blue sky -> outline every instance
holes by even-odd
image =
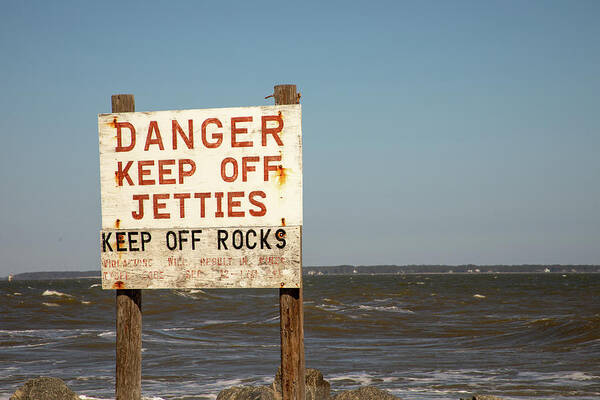
[[[274,84],[295,83],[302,93],[304,156],[304,264],[443,264],[600,263],[600,185],[599,130],[600,4],[596,1],[528,1],[252,2],[163,1],[159,2],[13,2],[5,2],[0,20],[0,132],[1,138],[0,275],[35,270],[99,268],[100,205],[97,114],[110,111],[111,94],[134,93],[137,111],[266,105]]]

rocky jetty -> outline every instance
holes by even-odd
[[[377,388],[372,386],[364,386],[354,390],[350,390],[342,392],[333,397],[332,400],[395,400],[400,398],[393,395],[386,391]]]
[[[362,387],[358,389],[341,392],[332,397],[330,383],[324,380],[322,373],[318,370],[314,369],[306,369],[305,374],[305,400],[395,400],[400,399],[388,392],[371,386]],[[224,390],[218,395],[217,400],[282,400],[281,372],[280,368],[276,375],[272,386],[245,386],[235,387]]]
[[[384,390],[371,386],[364,386],[357,389],[343,391],[332,396],[330,383],[325,380],[321,372],[315,369],[306,369],[305,374],[305,384],[306,400],[399,400],[400,398]],[[61,379],[49,377],[39,377],[28,381],[22,386],[16,390],[9,400],[80,400],[79,396],[70,389]],[[281,379],[281,372],[279,369],[271,386],[243,386],[226,389],[219,393],[217,400],[282,400]],[[504,400],[499,397],[488,395],[476,395],[459,400]],[[142,400],[150,400],[150,399],[142,397]]]
[[[242,400],[240,399],[249,400],[276,400],[281,399],[281,395],[279,398],[274,397],[276,392],[271,387],[265,386],[241,386],[227,389],[221,391],[217,397],[217,400]]]
[[[318,369],[305,369],[305,390],[306,400],[314,400],[329,399],[331,387],[329,382],[325,381],[322,374]],[[273,388],[279,399],[281,398],[282,388],[281,380],[282,380],[281,368],[279,368],[275,377]]]
[[[79,400],[79,396],[70,389],[67,386],[61,379],[49,377],[39,377],[28,381],[21,387],[16,390],[14,394],[10,398],[10,400]]]

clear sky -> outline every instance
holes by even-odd
[[[600,1],[502,1],[341,1],[253,2],[153,1],[141,2],[4,1],[0,18],[0,181],[0,275],[36,270],[99,269],[100,200],[97,113],[111,112],[110,95],[120,93],[134,93],[137,111],[267,105],[274,84],[295,83],[302,93],[304,164],[304,265],[357,264],[443,264],[600,263],[600,22]]]

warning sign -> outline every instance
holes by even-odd
[[[101,114],[98,118],[100,150],[102,209],[101,251],[103,288],[281,287],[299,287],[301,283],[302,168],[301,105]]]

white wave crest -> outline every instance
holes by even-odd
[[[315,307],[326,311],[337,311],[341,309],[340,307],[333,305],[325,304],[321,304]]]
[[[191,331],[195,329],[196,328],[189,328],[177,327],[175,328],[166,328],[160,329],[164,332],[177,331]]]
[[[51,296],[64,297],[68,297],[70,298],[74,296],[68,294],[57,291],[51,290],[45,290],[42,294],[42,296]]]
[[[42,305],[49,307],[60,307],[60,305],[55,303],[51,303],[43,302]]]
[[[19,345],[15,345],[11,346],[12,349],[21,348],[28,348],[39,347],[48,345],[52,344],[49,342],[44,342],[46,343],[29,344]]]
[[[394,312],[398,313],[415,314],[412,310],[400,308],[396,306],[376,306],[360,305],[359,308],[360,309],[372,311],[375,310],[375,311],[379,311]]]
[[[344,374],[332,377],[328,380],[333,381],[352,381],[357,382],[364,386],[369,385],[373,382],[375,377],[369,374],[365,373],[357,373],[355,374]]]
[[[104,399],[96,397],[93,397],[85,395],[80,395],[78,396],[80,400],[114,400],[112,399]],[[164,400],[163,398],[155,396],[149,396],[151,397],[146,396],[142,396],[141,399],[144,400]]]
[[[567,374],[563,376],[563,378],[568,379],[579,381],[584,381],[600,379],[600,376],[590,375],[587,374],[583,372],[573,372]]]

